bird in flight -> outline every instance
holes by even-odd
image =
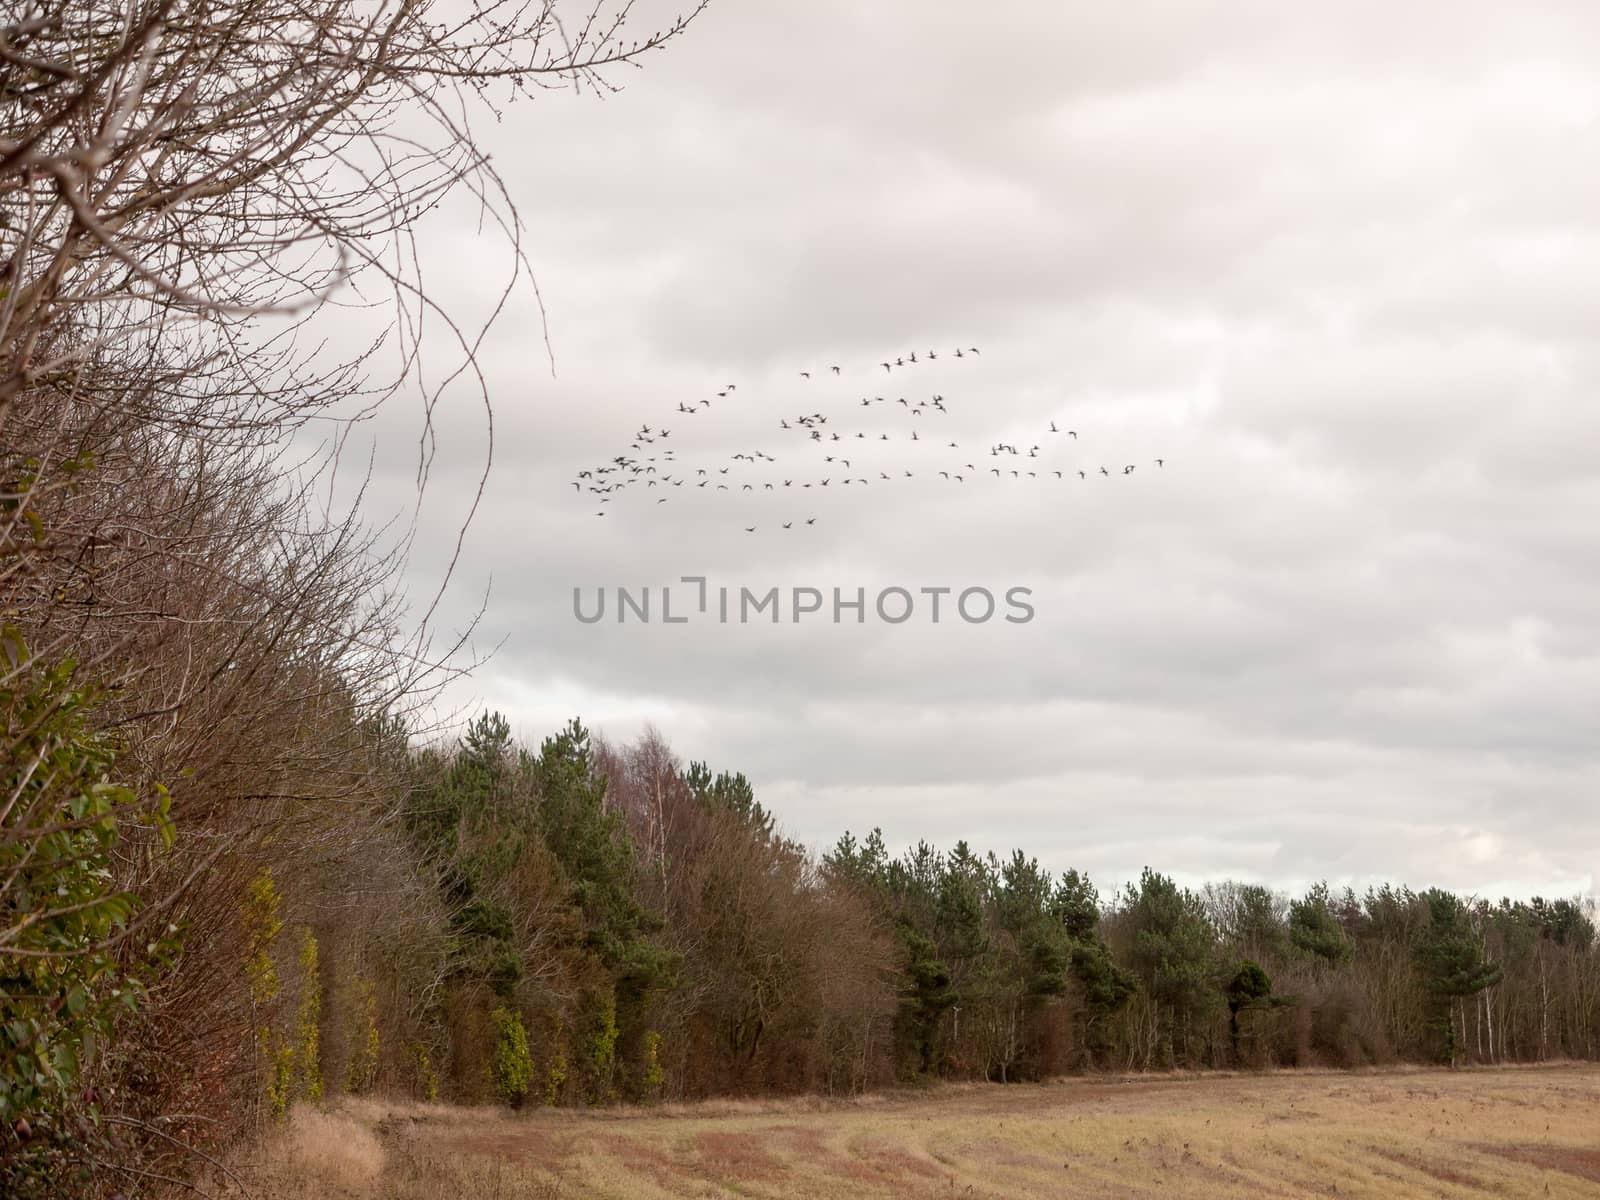
[[[602,517],[612,510],[604,507],[612,503],[629,504],[622,497],[626,489],[643,479],[647,488],[662,486],[680,487],[688,481],[703,489],[714,487],[718,491],[775,491],[778,486],[827,487],[837,482],[842,486],[868,486],[872,482],[892,482],[912,479],[916,473],[899,464],[900,476],[887,470],[888,463],[878,470],[878,481],[871,480],[872,465],[865,468],[865,477],[853,477],[851,460],[828,455],[823,460],[841,476],[838,480],[795,477],[810,474],[803,466],[796,469],[785,463],[791,478],[761,477],[760,464],[775,464],[777,460],[763,452],[732,454],[732,460],[745,464],[741,472],[750,482],[725,479],[732,471],[726,466],[710,470],[685,466],[691,477],[687,479],[670,475],[674,451],[663,447],[662,458],[644,456],[642,451],[670,438],[670,429],[642,424],[635,426],[634,440],[628,444],[638,457],[620,456],[608,464],[567,478],[581,497],[585,492],[600,493],[601,510],[595,514]],[[876,434],[859,426],[849,430],[848,410],[835,411],[833,422],[822,413],[802,414],[794,422],[780,416],[779,426],[781,431],[804,430],[812,442],[872,439],[884,446],[894,441],[897,435],[880,430]],[[863,396],[857,395],[860,408],[893,400],[917,419],[930,407],[944,415],[954,415],[954,410],[947,410],[943,394],[933,394],[931,400],[911,401],[907,397]],[[1038,444],[1023,450],[1020,446],[998,441],[990,446],[991,459],[1003,454],[1040,460],[1040,468],[1048,468],[1049,454]],[[1086,480],[1088,468],[1064,468],[1060,469],[1009,470],[1013,480],[1063,479],[1072,472]],[[941,352],[931,349],[909,352],[878,364],[890,375],[896,367],[936,361]],[[952,463],[948,469],[934,471],[939,479],[963,484],[969,474],[978,479],[982,471],[970,462],[963,469]],[[711,399],[674,403],[679,412],[691,415],[714,406]],[[1065,433],[1076,442],[1080,431],[1062,428],[1058,420],[1047,418],[1047,431],[1053,436]],[[956,346],[943,353],[959,359],[980,354],[978,346]],[[729,383],[714,393],[716,398],[728,398],[735,394],[735,384]],[[824,363],[821,370],[838,378],[842,376],[842,365]],[[816,374],[813,370],[796,370],[803,380],[814,381]],[[799,518],[779,522],[786,531],[801,523]],[[913,427],[905,440],[921,443],[920,433]],[[1135,472],[1135,464],[1127,464],[1118,472],[1126,477]],[[707,422],[696,422],[690,437],[705,430]],[[990,467],[990,473],[1000,480],[1008,470]],[[1097,467],[1104,478],[1112,475],[1108,464]],[[960,443],[952,440],[945,443],[945,448],[960,449]],[[752,534],[761,531],[759,525],[740,528]],[[1164,458],[1148,459],[1160,468],[1164,467]],[[664,503],[667,496],[658,493],[657,504]],[[804,524],[813,525],[820,518],[808,518]],[[835,424],[836,433],[826,430],[829,423]]]

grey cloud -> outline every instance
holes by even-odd
[[[845,827],[1033,852],[1114,885],[1148,863],[1191,881],[1235,874],[1282,884],[1387,877],[1504,890],[1594,888],[1600,637],[1594,264],[1600,172],[1586,148],[1600,109],[1600,24],[1586,5],[1410,7],[1364,2],[1291,11],[1269,4],[1000,5],[983,13],[937,5],[719,6],[609,101],[553,93],[482,129],[527,226],[526,244],[547,305],[558,370],[550,376],[537,307],[523,292],[483,349],[495,414],[495,464],[443,620],[460,624],[493,576],[479,643],[503,649],[454,699],[502,708],[532,737],[574,713],[621,739],[654,721],[683,755],[747,771],[791,831],[821,845]],[[925,448],[873,447],[871,487],[782,494],[623,496],[603,519],[568,480],[621,450],[642,422],[667,427],[689,470],[759,447],[779,457],[775,475],[817,476],[813,450],[783,440],[777,417],[822,407],[849,423],[859,396],[946,394],[962,464],[999,439],[1041,441],[1064,482],[937,484]],[[666,585],[691,572],[731,586],[1031,585],[1040,616],[1029,626],[581,626],[570,617],[572,587]],[[437,415],[438,448],[411,576],[419,594],[435,586],[484,459],[482,412],[460,388]],[[422,252],[443,303],[482,313],[506,251],[464,208],[431,218]],[[376,418],[378,507],[405,505],[415,468],[416,403],[404,401]],[[882,355],[981,344],[982,359],[882,376]],[[691,418],[674,411],[732,379],[739,396]],[[1069,472],[1133,462],[1131,479],[1077,481]],[[1049,419],[1080,430],[1074,446],[1048,442]],[[771,527],[803,514],[819,522],[800,537]],[[800,381],[838,361],[846,375]]]

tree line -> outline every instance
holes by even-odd
[[[375,1021],[379,1050],[370,1083],[423,1097],[561,1105],[803,1091],[846,1093],[936,1079],[1032,1080],[1071,1071],[1346,1066],[1412,1061],[1455,1065],[1595,1057],[1600,1008],[1600,955],[1591,903],[1571,899],[1491,902],[1438,889],[1313,887],[1298,897],[1235,881],[1188,889],[1153,869],[1106,896],[1080,871],[1052,875],[1019,848],[1003,858],[958,843],[945,852],[923,843],[894,856],[878,832],[844,836],[818,857],[784,836],[743,775],[680,762],[653,731],[627,747],[608,744],[575,721],[534,748],[516,745],[502,716],[477,718],[454,750],[413,753],[390,856],[413,906],[349,924],[303,907],[306,936],[335,951],[285,993],[333,995],[318,1053],[326,1060],[357,1053],[362,1021]],[[287,1032],[295,1007],[286,998],[272,1019]],[[380,996],[375,1016],[361,1016],[367,988]]]
[[[819,856],[785,836],[744,775],[681,761],[653,730],[627,745],[607,743],[575,720],[534,747],[517,743],[500,714],[474,719],[453,744],[419,748],[398,721],[363,731],[368,792],[316,800],[269,838],[234,846],[214,885],[141,948],[78,960],[54,982],[77,989],[40,1026],[70,1056],[52,1059],[53,1081],[5,1060],[11,1172],[39,1169],[38,1143],[15,1139],[16,1122],[70,1131],[98,1121],[133,1133],[175,1111],[227,1114],[217,1130],[181,1117],[185,1149],[200,1152],[283,1119],[294,1105],[375,1092],[434,1101],[570,1106],[799,1092],[842,1094],[942,1080],[1027,1081],[1071,1072],[1429,1063],[1461,1065],[1596,1057],[1600,1007],[1600,947],[1590,900],[1485,900],[1437,889],[1313,887],[1297,896],[1238,881],[1187,888],[1153,869],[1108,895],[1075,869],[1053,874],[1019,848],[1005,856],[920,843],[895,856],[879,831],[843,835]],[[92,737],[60,744],[78,772],[107,771]],[[116,839],[88,831],[84,861],[109,870]],[[101,932],[138,918],[135,901],[96,918]],[[60,1138],[51,1151],[57,1170],[75,1156]],[[180,846],[158,817],[147,837]],[[205,1020],[197,1029],[167,1006],[180,1003]]]

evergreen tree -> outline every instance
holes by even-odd
[[[1127,1004],[1138,988],[1136,978],[1117,964],[1099,932],[1100,913],[1098,892],[1088,876],[1071,869],[1061,875],[1050,901],[1051,912],[1066,935],[1070,969],[1081,993],[1082,1013],[1077,1029],[1085,1065],[1092,1066],[1107,1047],[1110,1019]]]
[[[743,773],[720,772],[714,778],[705,762],[691,762],[683,777],[691,792],[699,803],[710,808],[730,810],[747,820],[763,839],[772,839],[775,831],[774,817],[755,799],[753,786]]]
[[[1176,1062],[1180,1044],[1186,1060],[1195,1060],[1194,1032],[1217,995],[1212,984],[1215,935],[1200,897],[1178,886],[1169,878],[1145,868],[1137,885],[1130,885],[1123,904],[1133,926],[1132,966],[1159,1009],[1161,1058],[1168,1066]]]
[[[1328,968],[1341,966],[1350,957],[1350,945],[1338,920],[1334,913],[1327,885],[1321,882],[1310,889],[1304,898],[1290,902],[1288,940],[1295,950],[1313,962]]]
[[[1422,894],[1428,921],[1416,946],[1416,954],[1432,999],[1431,1026],[1440,1037],[1442,1059],[1454,1066],[1459,1050],[1455,1019],[1455,1005],[1499,981],[1501,974],[1500,965],[1486,961],[1482,934],[1474,926],[1469,909],[1453,894],[1436,888]]]
[[[607,1098],[613,1088],[619,1041],[631,1046],[643,1038],[641,1019],[655,993],[671,984],[679,959],[654,940],[663,923],[645,907],[638,892],[638,858],[620,815],[605,806],[606,781],[596,770],[588,731],[575,718],[558,734],[543,741],[539,753],[524,764],[537,795],[537,829],[564,876],[581,931],[579,949],[591,956],[599,970],[586,973],[576,1031],[587,1052],[581,1063],[596,1098]]]
[[[1259,964],[1251,960],[1245,960],[1240,962],[1226,985],[1225,992],[1229,1014],[1229,1026],[1230,1044],[1235,1061],[1238,1057],[1239,1013],[1243,1010],[1259,1006],[1272,999],[1272,983],[1265,971]]]
[[[500,886],[519,859],[525,845],[527,818],[514,804],[509,723],[498,713],[485,713],[471,722],[454,756],[447,761],[431,755],[422,758],[403,811],[404,822],[414,844],[435,873],[440,892],[448,907],[456,973],[485,981],[501,999],[510,998],[525,969],[514,940],[512,912],[500,894]]]

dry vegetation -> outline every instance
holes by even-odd
[[[239,1169],[242,1181],[263,1198],[357,1197],[525,1200],[561,1197],[1208,1197],[1592,1197],[1600,1193],[1600,1151],[1593,1117],[1600,1108],[1600,1070],[1591,1064],[1518,1069],[1084,1078],[1022,1086],[949,1085],[931,1092],[823,1100],[716,1102],[628,1111],[508,1113],[502,1110],[349,1101],[330,1113],[298,1112],[286,1131]],[[219,1178],[208,1191],[232,1196],[240,1185]]]
[[[617,1114],[616,1101],[866,1092],[911,1080],[1035,1080],[1104,1069],[1518,1062],[1600,1057],[1600,943],[1592,901],[1489,899],[1392,887],[1288,896],[1228,882],[1195,893],[1153,870],[1105,900],[1085,874],[923,842],[896,859],[877,831],[816,856],[784,836],[743,775],[680,762],[653,732],[629,746],[595,743],[577,721],[535,747],[514,742],[506,719],[485,713],[459,739],[438,736],[438,689],[470,667],[468,629],[432,635],[442,592],[405,596],[406,562],[428,525],[431,435],[418,441],[412,499],[398,515],[364,507],[393,477],[352,473],[364,419],[390,398],[415,399],[424,429],[452,396],[489,404],[476,356],[487,328],[442,313],[421,277],[418,221],[454,196],[503,246],[507,289],[527,280],[516,211],[471,127],[544,86],[598,90],[683,34],[707,0],[634,35],[631,0],[23,0],[0,20],[0,1197],[145,1197],[266,1132],[273,1153],[251,1168],[272,1190],[309,1195],[1024,1194],[1071,1185],[1252,1194],[1292,1181],[1374,1193],[1576,1179],[1568,1101],[1596,1077],[1577,1071],[1458,1077],[1297,1078],[947,1090],[894,1099]],[[555,1106],[581,1115],[367,1107],[381,1094]],[[426,549],[447,565],[461,549],[460,533]],[[489,322],[510,294],[486,290]]]

